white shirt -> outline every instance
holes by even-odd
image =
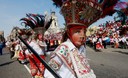
[[[93,37],[92,41],[93,43],[97,41],[97,37]]]
[[[61,59],[59,57],[55,57],[54,60],[56,60],[60,63],[62,64],[60,68],[58,68],[60,69],[56,71],[58,75],[59,74],[62,78],[76,78],[73,73],[69,70],[65,64],[66,63],[63,63]],[[61,43],[67,45],[69,47],[69,51],[73,50],[75,47],[71,42],[70,40],[65,41],[67,42]],[[45,78],[55,78],[46,68],[44,75]],[[85,48],[82,48],[85,46],[81,46],[79,49],[79,53],[86,55],[85,54],[84,51],[85,53]],[[93,72],[92,70],[91,74]],[[95,77],[94,76],[94,78],[95,78]]]
[[[54,59],[55,61],[56,59],[59,63],[63,64],[62,65],[58,71],[55,71],[63,78],[77,78],[73,75],[75,74],[72,74],[72,73],[62,61],[60,58],[56,56]],[[45,78],[55,78],[46,68],[44,75]],[[69,48],[71,49],[75,47],[73,46],[70,44],[68,44],[72,47]],[[66,45],[69,45],[67,44],[69,42],[67,41]]]
[[[43,52],[46,51],[47,51],[47,46],[45,42],[46,41],[43,41],[37,40],[38,45],[40,46]]]
[[[121,39],[124,44],[126,41],[126,37],[122,37]]]
[[[40,55],[44,55],[43,51],[42,50],[38,44],[34,41],[31,41],[29,45]]]

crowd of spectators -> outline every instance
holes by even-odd
[[[128,22],[124,25],[121,24],[121,22],[117,22],[109,21],[110,22],[106,22],[106,24],[99,25],[99,30],[98,28],[96,32],[95,30],[95,33],[87,37],[86,44],[89,45],[89,46],[94,48],[94,50],[108,49],[107,48],[108,46],[113,48],[117,48],[128,49],[128,32],[127,34],[128,30],[127,32],[128,28]]]

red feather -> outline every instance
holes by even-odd
[[[104,10],[102,15],[101,18],[103,18],[107,15],[113,16],[111,15],[115,13],[115,10],[113,10],[114,8],[114,6],[107,8]]]
[[[63,2],[61,1],[63,0],[52,0],[56,6],[57,6],[61,7]]]

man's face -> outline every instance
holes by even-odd
[[[39,40],[43,40],[43,35],[41,34],[39,34],[38,37]]]
[[[71,31],[70,36],[71,34],[70,38],[71,36],[71,40],[76,47],[79,47],[85,43],[86,39],[85,32],[86,32],[85,28],[79,27],[81,28],[72,28]]]

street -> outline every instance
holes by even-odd
[[[31,78],[31,76],[24,66],[25,65],[21,65],[16,59],[11,60],[13,59],[10,59],[10,55],[8,51],[9,50],[4,49],[3,51],[3,55],[1,56],[0,57],[0,78]]]
[[[103,52],[95,52],[91,49],[88,47],[87,51],[87,55],[90,60],[90,64],[94,71],[97,77],[98,78],[128,78],[128,66],[127,68],[128,64],[128,60],[127,62],[128,56],[128,51],[127,51],[128,49],[115,49],[113,48],[103,49]]]
[[[128,60],[127,62],[128,57],[128,53],[127,51],[128,49],[117,49],[111,48],[103,49],[103,51],[101,52],[96,52],[92,49],[89,47],[87,47],[87,56],[92,69],[93,69],[95,74],[96,74],[97,78],[128,78]],[[30,72],[29,71],[24,65],[20,64],[19,63],[16,59],[14,60],[10,59],[10,55],[8,51],[9,50],[4,49],[3,51],[3,55],[1,56],[0,57],[0,78],[31,78]],[[29,65],[27,65],[28,67],[29,69]]]

